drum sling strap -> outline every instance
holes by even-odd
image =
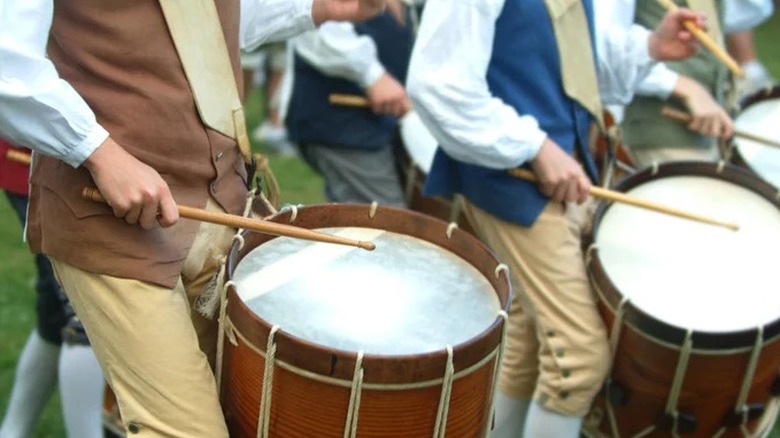
[[[599,91],[592,42],[588,24],[588,19],[585,8],[581,0],[544,0],[552,23],[561,66],[561,73],[564,90],[567,96],[579,103],[593,116],[598,125],[600,131],[606,136],[607,132],[604,120],[602,104]],[[610,157],[616,157],[616,151],[608,150]],[[602,179],[607,183],[610,179],[608,176]],[[584,147],[589,148],[589,144]]]
[[[255,169],[259,167],[269,191],[268,196],[274,205],[278,205],[278,186],[266,158],[258,154],[256,159],[252,154],[246,127],[246,121],[227,47],[214,0],[158,0],[193,94],[198,112],[203,123],[210,128],[236,141],[247,166],[249,186]]]
[[[544,0],[553,25],[561,66],[561,72],[564,90],[568,96],[583,106],[594,118],[604,132],[603,110],[598,85],[591,36],[589,31],[587,14],[581,0]]]

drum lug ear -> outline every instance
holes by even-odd
[[[695,414],[688,412],[678,412],[676,421],[677,425],[675,433],[684,434],[694,433],[697,427],[697,423]],[[675,419],[673,415],[669,413],[663,413],[656,423],[657,428],[663,430],[673,430],[675,427]]]
[[[617,382],[611,382],[606,384],[605,390],[607,398],[612,406],[622,407],[626,406],[630,400],[630,392]]]
[[[745,412],[742,412],[735,410],[726,415],[723,422],[724,426],[731,428],[738,427],[751,421],[759,418],[764,414],[765,408],[765,404],[753,404],[746,406]]]

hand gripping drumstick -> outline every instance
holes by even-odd
[[[734,132],[734,136],[739,137],[759,143],[769,146],[780,148],[780,142],[736,129]],[[685,112],[668,106],[664,106],[660,113],[666,117],[682,122],[691,123],[693,116]]]
[[[652,202],[629,196],[619,192],[594,186],[591,186],[589,193],[591,196],[611,201],[630,205],[682,218],[727,228],[733,231],[738,231],[740,227],[736,224],[724,222],[696,214],[676,209]],[[516,168],[509,170],[510,175],[522,179],[533,182],[538,181],[535,175],[530,171],[525,169]]]
[[[177,205],[180,217],[236,228],[245,229],[266,234],[319,242],[353,246],[370,251],[374,250],[376,246],[373,242],[359,241],[338,236],[326,234],[300,227],[253,219],[235,215],[179,205]],[[97,202],[107,203],[97,188],[83,188],[81,197]]]
[[[716,43],[709,37],[709,35],[700,28],[694,22],[685,22],[684,25],[689,32],[703,45],[709,49],[718,60],[722,63],[738,77],[741,78],[745,76],[744,72],[735,60],[729,55]],[[678,9],[677,5],[670,0],[657,0],[669,11],[675,11]],[[717,18],[715,17],[707,17],[710,18]]]
[[[6,154],[6,158],[10,161],[25,165],[31,165],[31,158],[30,154],[14,150],[9,149]]]

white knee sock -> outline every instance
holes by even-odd
[[[495,409],[494,426],[490,434],[490,438],[521,438],[529,406],[531,404],[530,399],[524,398],[512,398],[496,390],[495,399]]]
[[[524,438],[575,438],[579,437],[580,432],[583,421],[581,417],[577,417],[560,414],[543,408],[536,401],[530,405],[524,429]]]
[[[27,340],[18,362],[14,383],[10,398],[0,431],[0,438],[24,438],[32,436],[35,423],[54,390],[57,382],[58,359],[60,347],[42,339],[35,328]]]
[[[102,409],[105,383],[100,367],[90,346],[80,345],[64,345],[60,357],[59,375],[60,393],[67,436],[73,438],[103,438],[102,417]]]

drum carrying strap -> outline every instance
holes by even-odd
[[[198,112],[203,123],[210,128],[228,137],[235,139],[246,163],[251,167],[254,163],[246,127],[246,121],[225,39],[214,0],[159,0],[160,5],[193,95]],[[264,157],[258,156],[259,166],[265,177],[270,189],[269,198],[275,200],[278,196],[278,188],[272,173]]]
[[[544,0],[553,24],[559,55],[564,89],[567,95],[579,103],[588,110],[604,132],[603,110],[598,85],[591,37],[588,24],[588,18],[582,0]]]

